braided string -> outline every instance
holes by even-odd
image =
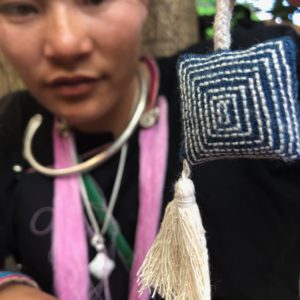
[[[217,6],[215,19],[214,26],[214,49],[215,51],[219,50],[223,50],[230,49],[231,41],[230,25],[231,23],[232,13],[231,0],[217,0]]]

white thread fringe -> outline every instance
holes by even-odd
[[[205,232],[203,228],[198,206],[195,200],[195,190],[193,182],[189,179],[190,171],[188,164],[185,160],[182,175],[175,185],[175,197],[173,201],[168,204],[160,230],[154,243],[148,253],[141,268],[138,273],[140,292],[146,289],[153,289],[152,296],[159,294],[166,300],[210,300],[210,283],[208,261],[208,255],[206,245]]]
[[[223,50],[230,49],[231,43],[231,36],[230,27],[232,15],[231,2],[231,0],[217,0],[217,6],[215,19],[214,26],[214,47],[215,51],[219,50]]]

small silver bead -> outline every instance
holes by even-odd
[[[23,171],[23,167],[19,165],[14,165],[13,167],[13,171],[17,173],[21,173]]]
[[[105,249],[104,240],[102,236],[97,234],[96,234],[92,237],[91,241],[91,245],[95,248],[97,252],[101,252]]]
[[[140,121],[140,125],[144,128],[149,128],[153,126],[157,123],[158,120],[160,115],[160,111],[158,107],[156,107],[142,114]]]

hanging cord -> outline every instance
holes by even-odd
[[[129,244],[121,232],[118,224],[112,215],[107,231],[107,234],[116,250],[125,267],[130,270],[132,262],[133,257],[133,253],[131,248]],[[106,202],[100,188],[95,181],[89,174],[85,173],[82,176],[86,189],[89,199],[94,210],[97,218],[99,222],[103,223],[105,218],[106,212]]]
[[[226,50],[230,49],[231,43],[231,32],[230,32],[232,13],[232,9],[231,0],[217,0],[217,6],[215,19],[214,26],[214,49],[215,51],[222,50]]]
[[[97,222],[95,215],[93,212],[83,180],[81,176],[80,177],[80,191],[82,200],[90,223],[93,229],[92,228],[92,232],[91,243],[92,245],[98,253],[103,253],[104,256],[108,256],[106,254],[106,249],[104,243],[104,238],[101,236],[100,229]],[[102,278],[103,282],[103,285],[104,289],[105,299],[110,300],[111,296],[110,291],[108,287],[109,284],[107,276]],[[109,257],[106,262],[108,265],[109,261]],[[91,273],[95,276],[91,270],[90,268],[90,273]],[[103,267],[107,268],[106,264]],[[113,263],[110,264],[113,266]]]
[[[93,212],[85,186],[82,177],[80,177],[80,189],[83,202],[88,218],[93,229],[94,235],[94,236],[98,236],[101,237],[103,241],[104,242],[103,238],[102,238],[100,228],[99,228],[97,220]],[[98,249],[101,250],[103,249]]]
[[[82,196],[83,201],[87,215],[95,234],[103,237],[107,230],[110,222],[111,222],[113,210],[115,206],[118,194],[119,194],[120,187],[124,172],[125,164],[127,156],[128,150],[128,145],[126,142],[122,147],[116,176],[113,187],[112,195],[111,195],[105,217],[101,231],[98,225],[97,219],[93,211],[89,197],[87,193],[85,185],[82,176],[80,179],[81,190]]]
[[[126,143],[122,146],[119,163],[115,180],[111,196],[110,198],[108,207],[103,224],[101,231],[101,234],[104,236],[107,231],[113,212],[119,192],[121,183],[123,177],[125,166],[128,150],[128,144]]]

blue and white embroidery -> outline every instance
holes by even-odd
[[[300,118],[299,107],[297,100],[297,84],[295,58],[295,46],[288,37],[263,43],[244,51],[221,51],[208,55],[187,54],[180,57],[178,66],[182,103],[181,108],[182,114],[185,156],[193,165],[208,160],[226,158],[280,158],[286,160],[292,160],[300,157],[300,129],[299,122]]]

